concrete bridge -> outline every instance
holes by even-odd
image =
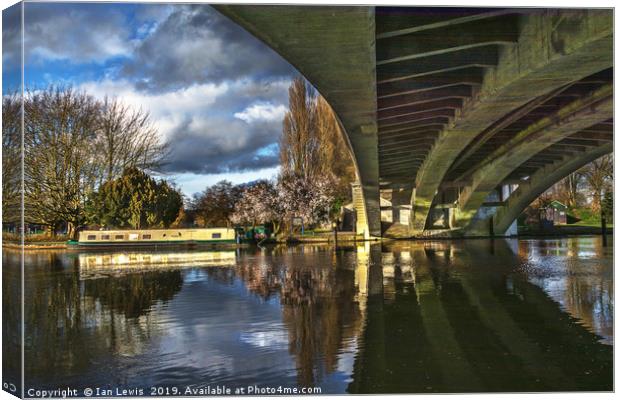
[[[613,151],[613,10],[567,9],[530,9],[271,6],[217,5],[216,9],[269,45],[302,73],[328,101],[336,113],[350,144],[360,183],[356,198],[358,209],[358,228],[370,236],[473,236],[506,233],[518,215],[535,198],[565,176],[598,157]],[[381,224],[381,196],[391,198],[391,207],[400,207],[400,220]]]

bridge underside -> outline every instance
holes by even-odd
[[[249,6],[215,6],[219,10],[273,48],[301,72],[329,102],[339,118],[350,145],[359,178],[358,225],[370,236],[486,235],[503,233],[533,197],[595,157],[611,152],[613,136],[613,23],[611,10],[360,7]],[[381,222],[380,196],[389,198],[399,217]]]

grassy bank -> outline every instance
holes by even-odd
[[[68,235],[61,235],[51,236],[44,234],[31,234],[24,237],[24,246],[29,249],[40,249],[63,248],[67,247],[66,243],[68,239]],[[21,238],[19,234],[17,234],[6,232],[2,232],[2,243],[3,247],[12,248],[20,248],[21,244]]]

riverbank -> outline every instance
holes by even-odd
[[[537,227],[526,227],[520,226],[518,235],[519,237],[534,236],[564,236],[587,235],[602,235],[602,230],[600,226],[574,225],[557,225],[551,228],[542,229]],[[607,227],[606,232],[607,235],[613,235],[613,227]]]
[[[67,243],[65,242],[26,242],[24,245],[24,249],[27,250],[52,249],[64,249],[68,248]],[[3,248],[18,249],[22,249],[21,243],[17,242],[7,241],[3,241],[2,246]]]
[[[299,235],[292,235],[280,238],[275,241],[279,243],[290,243],[294,244],[301,243],[330,243],[359,242],[366,240],[363,235],[356,234],[355,232],[338,232],[336,236],[333,232],[320,232],[322,233]]]
[[[139,246],[125,245],[116,245],[106,246],[102,245],[94,246],[81,246],[64,242],[26,242],[24,245],[24,250],[53,250],[57,249],[62,250],[77,250],[81,251],[88,250],[132,249],[138,248],[143,249],[162,248],[166,247],[175,248],[205,248],[221,250],[226,250],[235,249],[248,246],[247,243],[238,244],[230,243],[211,243],[189,244],[150,245],[147,246],[143,245]],[[19,242],[7,241],[3,241],[2,246],[3,248],[21,250],[22,246]]]
[[[309,235],[294,235],[273,239],[268,239],[256,244],[260,246],[274,244],[296,244],[313,243],[317,244],[352,243],[367,241],[363,235],[358,235],[353,232],[339,232],[336,239],[335,234],[326,232]],[[564,225],[546,229],[541,229],[530,227],[519,227],[519,233],[516,237],[555,237],[589,235],[601,235],[601,228],[592,226]],[[108,247],[96,246],[89,247],[72,245],[64,241],[27,241],[24,246],[24,250],[43,250],[66,249],[73,250],[123,248],[134,248],[131,246],[112,246]],[[410,240],[417,241],[467,239],[461,238],[436,236],[438,237],[412,238],[373,238],[372,241]],[[213,243],[209,244],[185,245],[189,247],[203,247],[219,249],[226,248],[226,249],[244,247],[250,245],[249,243],[237,244],[224,244]],[[1,243],[4,248],[21,250],[21,245],[18,241],[6,240]],[[611,227],[607,229],[607,235],[613,235],[613,228]]]

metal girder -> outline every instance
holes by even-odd
[[[522,165],[545,166],[545,162],[532,159],[532,152],[548,147],[581,130],[613,115],[613,86],[608,84],[581,99],[576,100],[550,116],[527,127],[514,138],[498,148],[474,169],[460,176],[472,176],[473,185],[462,192],[459,197],[459,209],[456,216],[457,224],[464,228],[470,224],[475,213],[490,191],[494,188],[513,171]]]
[[[379,121],[379,129],[392,128],[398,126],[407,125],[411,123],[416,122],[422,121],[430,119],[437,117],[443,117],[452,118],[456,115],[456,111],[451,108],[436,109],[438,110],[428,111],[422,112],[417,114],[394,118],[387,121]]]
[[[397,29],[378,31],[376,36],[378,40],[427,30],[454,26],[455,25],[496,17],[507,14],[514,13],[514,10],[506,9],[492,9],[485,11],[474,7],[470,12],[472,14],[451,18],[446,18],[444,14],[439,17],[435,21],[429,22],[429,17],[426,13],[423,18],[417,25],[414,18],[412,22],[411,15],[403,15],[401,26]],[[385,22],[382,20],[380,12],[377,16],[377,20],[378,30]],[[466,14],[467,11],[459,9],[455,9]],[[445,9],[440,11],[445,13]]]
[[[445,125],[450,122],[450,118],[442,116],[440,117],[435,117],[427,118],[421,121],[409,124],[404,127],[393,128],[387,129],[379,129],[379,135],[385,135],[397,133],[407,132],[418,128],[430,126],[441,125]]]
[[[478,93],[464,107],[458,117],[442,131],[427,158],[414,177],[416,184],[411,225],[412,232],[416,234],[424,229],[432,201],[442,180],[446,177],[451,166],[461,152],[482,132],[505,115],[544,94],[613,66],[613,20],[611,12],[603,10],[540,10],[541,13],[522,15],[520,25],[521,33],[517,48],[505,47],[500,54],[498,64],[491,75],[494,79],[485,79]],[[596,26],[597,30],[589,30],[589,26]],[[544,38],[555,37],[551,41]]]
[[[430,125],[419,128],[392,133],[379,133],[379,144],[387,140],[398,138],[409,138],[426,137],[430,135],[436,136],[440,131],[443,127],[443,125]]]

